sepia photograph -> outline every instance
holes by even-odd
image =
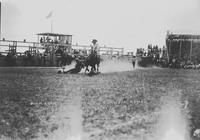
[[[195,0],[0,0],[0,140],[200,140],[200,0]]]

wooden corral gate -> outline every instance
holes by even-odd
[[[171,63],[172,59],[177,59],[181,62],[184,63],[190,63],[199,64],[200,62],[200,35],[192,35],[174,34],[167,34],[166,39],[166,43],[168,54],[169,63],[170,61]]]

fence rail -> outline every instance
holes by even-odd
[[[0,52],[3,53],[7,52],[8,51],[14,50],[19,53],[21,53],[24,51],[19,51],[18,48],[28,49],[32,48],[40,50],[44,50],[48,48],[50,46],[52,47],[61,46],[72,49],[85,50],[90,50],[91,47],[88,45],[79,45],[63,44],[59,44],[48,42],[50,43],[42,43],[34,42],[22,41],[4,40],[0,40]],[[100,53],[106,53],[111,55],[116,53],[120,55],[123,55],[124,53],[124,48],[111,47],[101,46],[98,48],[100,49]]]

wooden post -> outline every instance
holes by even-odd
[[[179,56],[180,54],[179,59],[181,59],[181,55],[182,47],[182,41],[180,39],[180,52]]]
[[[192,61],[192,54],[193,42],[192,38],[191,37],[191,41],[190,52],[190,61]]]
[[[171,51],[171,42],[172,42],[170,38],[169,41],[169,49],[167,49],[168,51],[168,63],[171,57],[171,53],[170,55]]]

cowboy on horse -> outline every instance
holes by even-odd
[[[93,54],[99,54],[99,48],[97,42],[97,40],[95,39],[93,39],[92,42],[90,53]]]
[[[86,69],[85,68],[85,73],[88,71],[90,73],[100,72],[99,71],[100,57],[99,52],[99,48],[97,42],[97,41],[98,40],[94,39],[93,38],[92,43],[89,56],[87,57],[85,61],[85,65]],[[91,66],[91,71],[89,71],[88,66]],[[97,69],[96,67],[97,65]]]
[[[61,57],[62,59],[63,64],[65,62],[65,66],[66,64],[68,65],[72,63],[71,62],[75,59],[76,63],[76,64],[75,68],[69,70],[63,73],[78,73],[82,70],[81,69],[85,67],[86,68],[85,70],[85,74],[88,70],[89,74],[98,74],[99,72],[100,57],[99,52],[99,48],[97,44],[96,45],[97,41],[98,40],[94,39],[92,41],[93,44],[91,45],[90,54],[86,57],[82,58],[81,55],[77,56],[74,58],[73,57],[69,55],[63,56]],[[88,69],[89,65],[91,68],[91,70]],[[70,63],[66,63],[67,62],[69,61]],[[59,72],[60,74],[60,71]]]

